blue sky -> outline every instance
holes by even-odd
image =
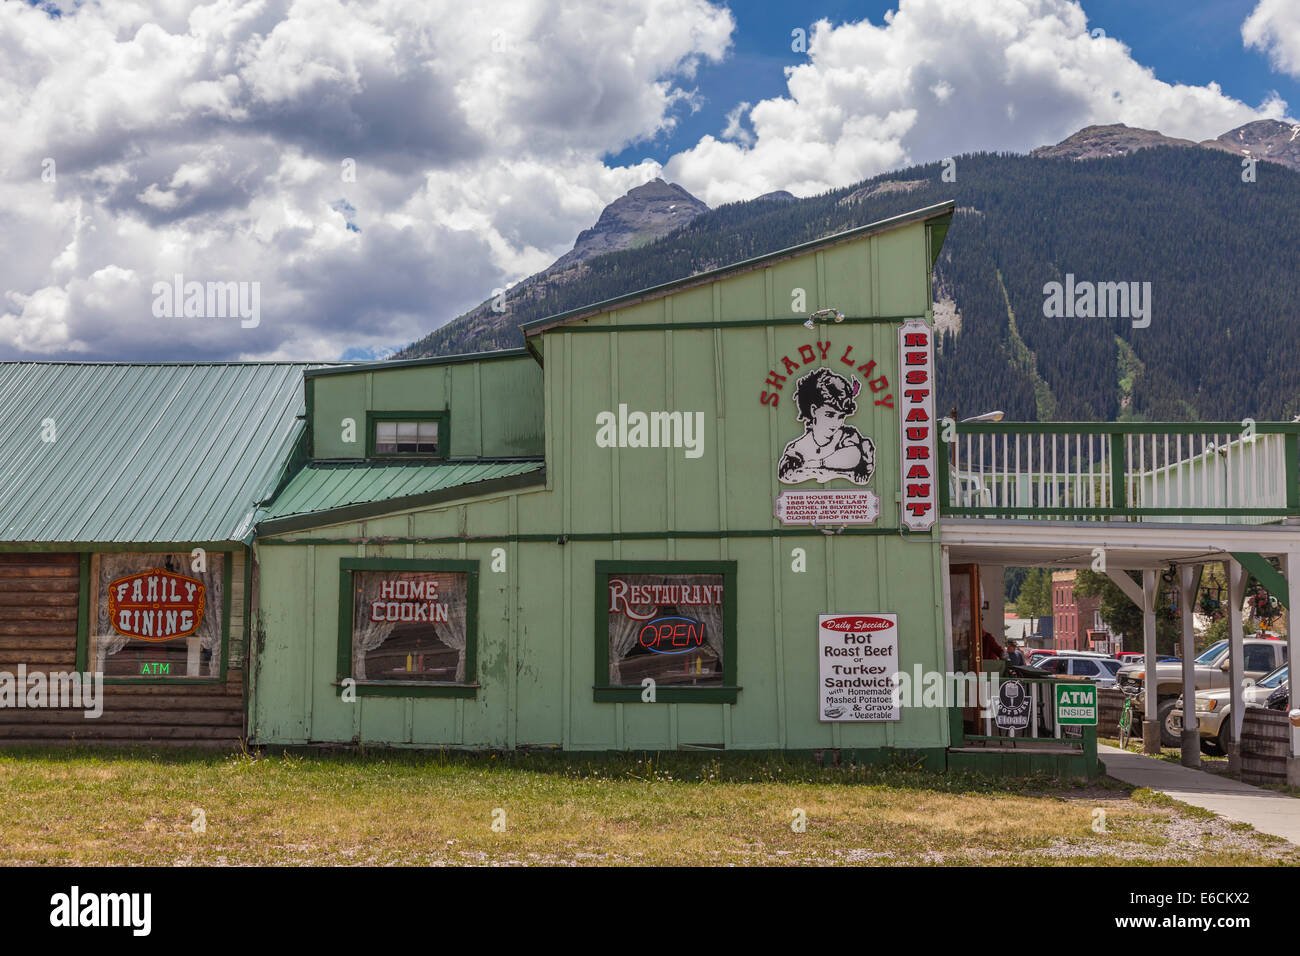
[[[1090,29],[1101,29],[1130,48],[1134,58],[1166,82],[1202,85],[1216,81],[1228,95],[1247,103],[1259,103],[1275,90],[1300,113],[1300,82],[1272,69],[1264,53],[1244,47],[1240,29],[1257,0],[1080,0]],[[738,102],[778,97],[786,91],[784,68],[807,62],[807,55],[792,51],[791,31],[800,26],[807,31],[813,21],[824,18],[835,24],[866,19],[880,24],[887,10],[898,9],[898,3],[869,0],[805,3],[782,0],[749,0],[729,5],[737,23],[732,54],[723,62],[704,64],[698,71],[699,108],[696,113],[684,106],[673,113],[679,124],[672,132],[609,154],[607,158],[612,165],[628,165],[648,157],[664,163],[678,150],[724,128],[727,114]]]
[[[456,4],[385,0],[136,0],[70,5],[57,18],[28,3],[0,3],[0,359],[335,359],[404,346],[555,261],[613,200],[657,176],[678,183],[712,207],[782,189],[808,197],[909,165],[980,150],[1021,152],[1062,140],[1086,125],[1122,122],[1200,141],[1258,119],[1289,120],[1300,112],[1300,0],[912,0],[808,3],[705,0],[493,0]],[[257,283],[261,315],[255,324],[224,317],[161,318],[154,288],[183,282]],[[806,53],[790,48],[795,28],[809,30]]]

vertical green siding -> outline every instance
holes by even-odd
[[[545,428],[548,486],[293,535],[332,543],[260,546],[266,640],[255,689],[253,738],[264,743],[336,741],[477,747],[554,746],[582,749],[724,746],[731,749],[941,747],[947,744],[947,710],[906,710],[898,723],[824,724],[817,719],[817,614],[890,610],[900,615],[901,669],[944,669],[941,567],[937,535],[899,535],[898,316],[929,317],[925,229],[919,223],[597,316],[610,332],[547,332],[544,389],[531,404],[538,435]],[[595,703],[593,610],[597,560],[735,560],[738,564],[737,703]],[[363,697],[345,704],[334,691],[339,559],[383,556],[479,560],[478,695],[462,700]],[[801,433],[791,394],[799,373],[823,363],[863,382],[853,424],[876,444],[876,472],[870,486],[883,499],[877,534],[825,535],[808,527],[788,536],[772,516],[777,460],[786,443]],[[454,451],[479,454],[524,438],[493,395],[509,393],[512,362],[374,372],[371,400],[414,409],[416,393],[448,393],[454,414],[478,392],[484,410],[472,427],[453,420]],[[596,443],[596,415],[619,407],[704,413],[703,457],[686,458],[683,449],[600,448]],[[364,400],[363,374],[317,378],[317,416],[331,422]],[[788,355],[802,367],[789,375],[776,409],[759,403],[766,376]],[[888,319],[804,329],[800,318],[827,306],[855,317],[882,315]],[[890,386],[875,394],[856,366],[870,359]],[[681,329],[680,323],[724,323],[789,318],[786,324]],[[818,341],[831,343],[824,358],[805,364],[797,350]],[[323,428],[317,432],[317,454],[340,453]],[[493,548],[507,550],[507,573],[490,571]],[[793,548],[807,552],[807,572],[791,571]],[[790,312],[794,288],[804,289],[804,314]],[[893,409],[872,404],[884,394],[894,395]],[[854,368],[840,361],[851,345]]]
[[[369,366],[344,373],[337,371],[314,377],[313,450],[317,459],[366,457],[365,411],[451,410],[449,457],[518,457],[543,455],[542,370],[531,356],[521,355],[503,359],[424,365],[404,365],[388,368]],[[343,420],[350,418],[356,423],[356,440],[350,444],[343,441]]]

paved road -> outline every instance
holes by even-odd
[[[1267,790],[1204,771],[1187,768],[1175,763],[1099,744],[1098,753],[1105,764],[1107,775],[1127,783],[1161,792],[1177,800],[1212,811],[1229,820],[1250,824],[1258,831],[1278,836],[1300,846],[1300,800],[1275,791]]]

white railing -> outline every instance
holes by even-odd
[[[1300,424],[1261,423],[1249,434],[1234,424],[1086,424],[1000,423],[958,426],[947,448],[947,499],[944,513],[962,516],[999,517],[1038,517],[1070,520],[1215,521],[1257,524],[1300,513],[1297,503],[1297,435]]]

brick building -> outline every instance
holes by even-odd
[[[1077,572],[1073,570],[1052,572],[1052,599],[1055,645],[1057,650],[1093,650],[1092,641],[1098,640],[1107,641],[1111,638],[1108,629],[1102,621],[1098,612],[1100,601],[1098,597],[1076,598],[1074,589]]]

